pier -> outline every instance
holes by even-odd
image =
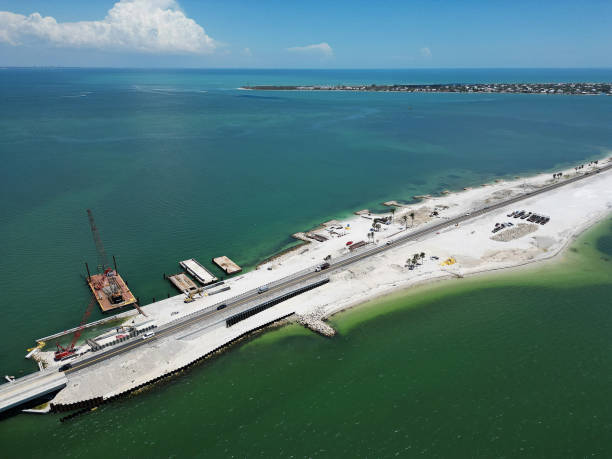
[[[184,269],[200,283],[203,285],[206,285],[217,281],[218,279],[196,260],[192,258],[192,259],[185,260],[180,262],[179,265]]]
[[[83,325],[59,332],[55,333],[51,335],[36,339],[35,341],[39,343],[42,342],[46,342],[67,335],[72,334],[80,329],[86,329],[91,328],[102,325],[107,323],[116,322],[121,322],[131,317],[138,315],[138,312],[134,310],[130,310],[121,313],[92,322]]]
[[[242,271],[242,268],[226,256],[219,257],[215,257],[212,261],[229,275],[237,273]]]
[[[186,294],[198,290],[198,286],[188,277],[184,273],[180,273],[172,276],[167,276],[167,279],[180,291]]]

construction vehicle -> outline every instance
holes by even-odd
[[[31,358],[34,354],[41,350],[46,344],[44,341],[39,341],[35,347],[27,349],[28,353],[25,357],[27,359]]]
[[[455,264],[456,262],[455,258],[451,257],[441,263],[441,266],[449,266]]]
[[[322,264],[315,267],[315,272],[319,272],[325,269],[329,268],[330,264],[326,262]]]
[[[194,301],[195,301],[195,296],[196,294],[200,294],[200,297],[203,290],[203,288],[199,288],[196,290],[194,290],[188,293],[186,298],[184,299],[184,303],[190,303]]]
[[[93,307],[96,302],[96,298],[92,297],[82,318],[79,326],[74,333],[71,341],[69,345],[65,347],[60,345],[58,341],[56,344],[57,350],[55,353],[54,358],[55,361],[59,361],[75,355],[76,353],[75,345],[77,341],[81,335],[85,324],[87,319],[91,313]]]
[[[38,343],[37,341],[37,346],[32,348],[28,348],[27,351],[30,352],[39,349],[41,349],[47,344],[43,341],[39,341]]]

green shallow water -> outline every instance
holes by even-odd
[[[177,272],[179,260],[195,257],[220,276],[210,259],[225,254],[248,270],[264,258],[295,243],[289,236],[332,218],[341,219],[358,209],[378,207],[389,199],[410,200],[415,195],[428,194],[541,171],[598,158],[612,150],[612,106],[608,97],[570,97],[500,94],[409,94],[318,92],[259,93],[236,90],[240,84],[317,83],[341,82],[612,81],[612,70],[552,70],[318,71],[43,69],[0,69],[0,268],[0,299],[2,343],[0,370],[17,376],[33,370],[32,364],[21,357],[34,339],[78,325],[91,294],[83,282],[84,262],[98,264],[85,212],[91,207],[108,254],[117,255],[120,271],[143,304],[177,293],[162,274]],[[102,317],[96,308],[89,320]]]
[[[234,346],[230,351],[148,391],[104,407],[63,425],[58,422],[59,416],[20,416],[0,422],[0,442],[6,455],[56,457],[107,457],[113,455],[160,457],[385,457],[406,456],[451,457],[609,457],[612,453],[612,415],[608,407],[612,391],[612,303],[612,219],[608,219],[578,239],[561,260],[525,270],[430,285],[386,297],[335,316],[331,322],[341,331],[335,339],[324,339],[294,325],[274,330]]]
[[[432,193],[560,167],[600,157],[612,149],[612,106],[606,97],[548,97],[504,94],[248,93],[234,89],[241,84],[403,83],[505,81],[611,81],[612,70],[549,70],[321,71],[5,69],[0,70],[0,243],[1,374],[23,375],[35,369],[23,356],[35,338],[77,325],[90,295],[82,280],[83,262],[97,263],[84,209],[93,208],[108,254],[117,254],[121,271],[144,304],[174,292],[161,274],[177,271],[177,261],[194,256],[209,266],[211,257],[226,254],[248,270],[263,258],[294,243],[287,235],[365,207],[375,208],[388,199],[410,200],[413,195]],[[62,426],[57,417],[20,416],[0,422],[2,455],[96,457],[118,454],[130,456],[389,456],[406,451],[434,455],[516,455],[522,446],[534,456],[549,448],[553,455],[608,453],[606,405],[608,380],[610,267],[604,258],[612,256],[612,232],[604,226],[576,246],[565,263],[531,271],[437,285],[390,297],[333,318],[342,335],[333,340],[324,340],[298,327],[286,327],[237,345],[229,352],[139,396],[116,403]]]

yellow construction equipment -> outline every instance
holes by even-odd
[[[194,301],[195,301],[195,296],[196,294],[200,294],[200,297],[204,289],[200,288],[199,289],[189,292],[187,297],[184,299],[184,303],[190,303]]]
[[[448,259],[441,263],[441,266],[447,266],[452,265],[456,263],[456,260],[452,257],[448,258]]]
[[[195,297],[194,299],[192,293],[191,293],[184,299],[184,303],[190,303],[194,301],[195,301]]]
[[[43,341],[39,341],[41,342],[38,342],[36,347],[30,348],[27,349],[28,352],[34,351],[36,349],[41,349],[47,344]]]

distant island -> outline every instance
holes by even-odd
[[[612,83],[484,83],[468,84],[452,83],[450,84],[406,84],[378,85],[374,84],[366,85],[315,85],[305,86],[271,85],[244,86],[239,89],[256,90],[295,91],[352,91],[375,92],[432,92],[455,93],[514,93],[539,94],[599,95],[612,95]]]

